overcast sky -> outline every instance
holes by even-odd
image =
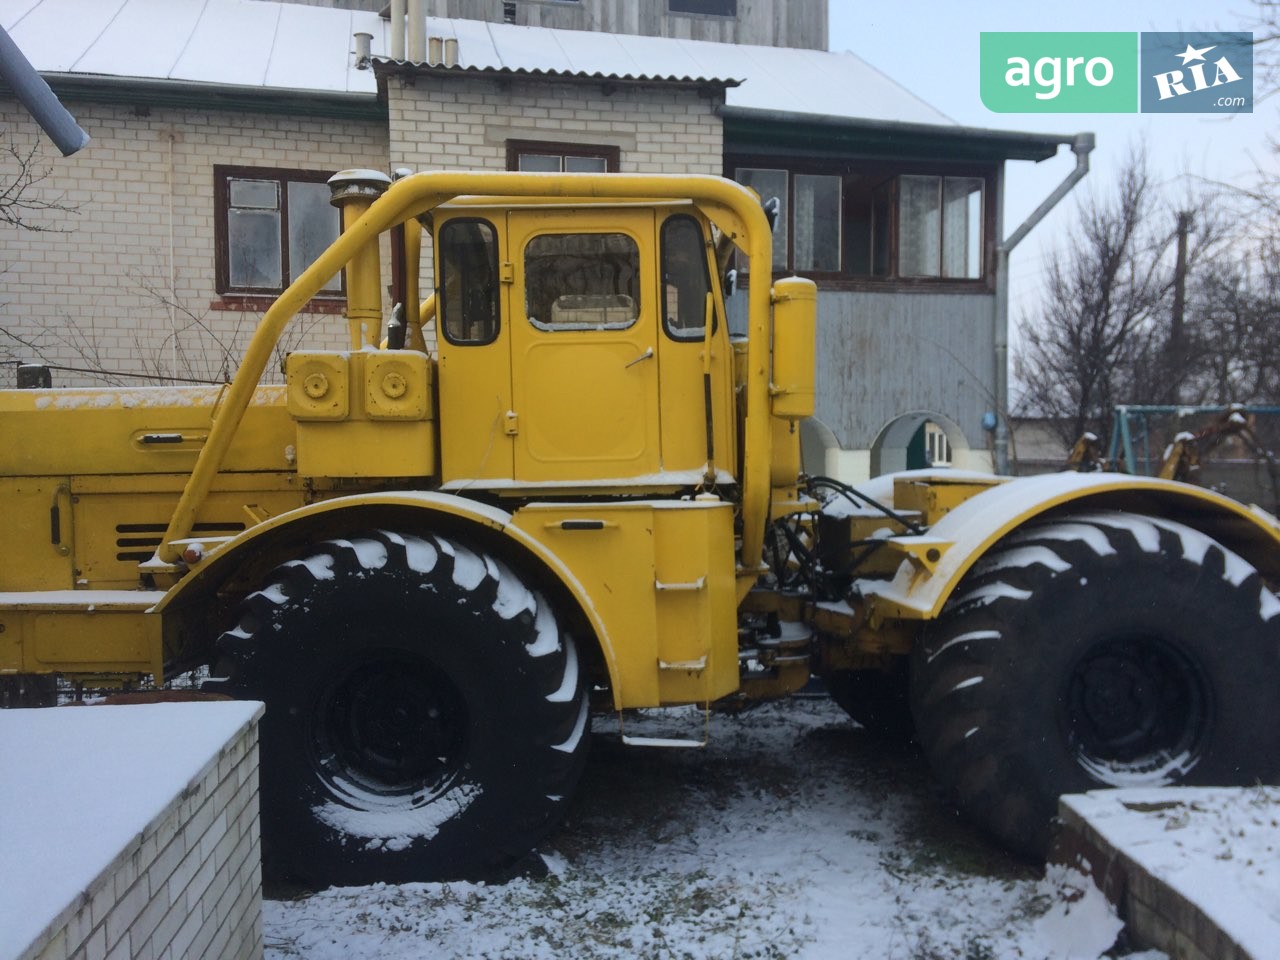
[[[1224,5],[1201,0],[1076,0],[1051,4],[1014,0],[908,0],[895,4],[830,0],[830,47],[854,52],[962,125],[1059,133],[1096,132],[1098,145],[1091,158],[1091,174],[1013,253],[1011,298],[1015,323],[1039,289],[1038,278],[1045,258],[1071,222],[1075,201],[1085,190],[1109,188],[1132,143],[1145,144],[1157,178],[1175,190],[1182,178],[1195,175],[1244,184],[1258,168],[1277,169],[1277,155],[1267,148],[1267,136],[1280,136],[1280,95],[1256,105],[1254,114],[1222,119],[1203,114],[994,114],[982,104],[979,94],[979,38],[982,31],[1248,31],[1257,11],[1248,0],[1228,0]],[[1063,146],[1058,157],[1040,164],[1010,162],[1004,233],[1011,233],[1074,167],[1074,156]]]

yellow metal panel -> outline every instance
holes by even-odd
[[[67,480],[55,477],[0,479],[0,570],[0,591],[70,589],[73,585],[71,550],[72,536],[71,492]],[[55,531],[60,542],[54,542]]]
[[[675,504],[654,510],[655,573],[660,691],[663,703],[708,702],[733,693],[738,688],[737,625],[734,573],[732,509],[727,505],[694,508]]]
[[[732,507],[726,503],[667,503],[655,501],[607,504],[531,505],[515,514],[514,524],[545,545],[569,570],[585,592],[605,628],[614,669],[615,703],[620,708],[708,701],[734,691],[738,680],[732,541]]]
[[[435,471],[435,446],[434,423],[427,421],[348,421],[333,423],[298,423],[298,471],[304,477],[396,477],[417,478],[430,477]]]
[[[58,591],[46,593],[0,594],[0,670],[11,672],[44,673],[51,672],[152,673],[159,678],[162,667],[160,617],[145,613],[156,601],[160,594],[139,592]]]
[[[616,707],[621,708],[660,705],[656,613],[654,597],[655,568],[652,509],[647,503],[588,505],[532,505],[517,512],[512,523],[545,546],[566,566],[588,596],[590,605],[605,626],[613,656]]]
[[[0,391],[0,417],[4,423],[4,442],[0,444],[0,476],[97,475],[190,472],[210,432],[213,416],[223,392],[219,387],[147,387]],[[294,425],[285,408],[284,386],[259,388],[239,430],[231,440],[224,465],[226,471],[290,470],[289,454],[295,442]]]
[[[364,350],[351,352],[294,354],[289,359],[289,410],[300,418],[297,427],[297,465],[301,476],[340,478],[369,477],[430,477],[435,471],[436,428],[432,420],[432,363],[423,353],[393,350]]]
[[[776,282],[773,288],[774,314],[772,392],[772,412],[775,417],[798,420],[813,416],[815,407],[816,329],[817,289],[813,281],[800,278],[786,278]]]
[[[75,584],[97,590],[135,588],[139,581],[138,564],[152,556],[160,544],[164,529],[178,500],[182,478],[118,477],[78,479],[72,485],[74,504],[69,520],[74,522]],[[211,544],[236,535],[255,522],[246,507],[272,515],[284,513],[302,503],[302,494],[293,475],[274,475],[282,483],[277,489],[221,489],[213,491],[201,507],[192,536]],[[257,475],[258,482],[273,475]]]
[[[149,668],[153,661],[147,640],[148,635],[142,624],[143,614],[123,616],[80,612],[58,611],[34,615],[29,618],[29,634],[34,644],[34,658],[40,665],[70,667],[81,669],[123,671]]]
[[[510,212],[505,255],[514,265],[514,284],[507,287],[507,314],[510,330],[513,409],[520,421],[515,437],[514,476],[518,482],[593,480],[651,475],[660,471],[658,404],[658,314],[653,211],[644,209],[602,210],[595,218],[578,211]],[[640,256],[638,317],[623,329],[583,328],[541,329],[526,313],[525,249],[539,234],[622,233],[634,240]]]
[[[368,355],[365,364],[365,410],[371,420],[423,420],[431,418],[433,387],[432,368],[428,356],[412,351],[399,350]]]
[[[343,420],[350,414],[348,355],[343,353],[308,353],[294,352],[286,358],[286,379],[288,392],[287,407],[290,415],[299,421],[320,420]]]

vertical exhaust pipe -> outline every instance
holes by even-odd
[[[375,235],[346,266],[347,310],[352,349],[358,350],[367,345],[376,346],[381,340],[382,300],[378,239]],[[331,190],[330,203],[341,210],[343,231],[348,230],[390,186],[391,179],[379,171],[363,169],[342,170],[327,180]]]

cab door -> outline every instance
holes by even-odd
[[[610,209],[598,222],[584,219],[581,207],[575,211],[508,212],[507,258],[514,270],[514,283],[507,286],[510,333],[515,480],[526,483],[624,480],[659,473],[658,332],[652,210]]]
[[[513,467],[512,440],[510,434],[511,386],[509,321],[503,319],[500,307],[503,298],[499,232],[494,223],[482,216],[461,216],[442,223],[437,236],[436,290],[439,370],[438,382],[442,481],[446,489],[511,482]]]

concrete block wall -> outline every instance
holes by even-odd
[[[93,139],[89,146],[70,158],[60,157],[15,100],[0,99],[0,131],[23,153],[37,142],[36,168],[47,175],[37,187],[38,194],[72,209],[31,213],[39,232],[9,230],[0,264],[0,360],[41,359],[66,366],[218,379],[228,364],[232,373],[262,313],[256,309],[226,309],[215,289],[214,165],[258,166],[331,172],[350,167],[387,168],[386,122],[148,106],[143,96],[133,106],[68,101],[68,106]],[[285,343],[320,337],[319,347],[345,347],[348,327],[341,315],[300,315]],[[101,385],[101,378],[55,372],[55,386]],[[12,157],[0,154],[0,182],[8,182],[16,168]],[[0,366],[0,387],[14,386],[14,364]],[[148,381],[120,378],[118,383],[136,385]]]
[[[209,958],[219,960],[252,960],[263,955],[258,786],[258,722],[263,711],[260,705],[253,717],[135,839],[57,920],[19,960],[159,960],[163,958]],[[130,708],[104,707],[87,709],[117,710]]]

